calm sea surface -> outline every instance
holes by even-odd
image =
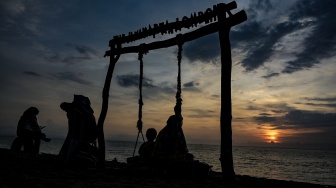
[[[324,150],[290,149],[280,148],[252,147],[233,147],[234,168],[237,175],[247,175],[255,177],[262,177],[272,179],[287,180],[311,183],[336,186],[336,151]],[[221,168],[219,160],[220,146],[214,145],[192,144],[188,146],[190,153],[194,154],[196,160],[207,163],[212,166],[212,170],[220,172]],[[135,142],[126,142],[106,141],[106,160],[112,160],[115,158],[120,162],[126,162],[126,158],[132,156],[135,144]],[[41,153],[59,154],[58,153],[63,143],[64,139],[52,139],[50,143],[42,142],[41,147]],[[9,148],[14,137],[0,137],[0,148]],[[138,144],[137,150],[139,148],[140,142]]]

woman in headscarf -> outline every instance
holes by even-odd
[[[176,115],[171,115],[173,116],[170,116],[165,127],[160,131],[156,139],[153,155],[154,157],[159,159],[180,160],[185,160],[185,157],[188,152],[188,151],[185,138],[183,133],[182,126],[183,125],[179,125],[178,120]]]
[[[26,152],[34,153],[39,154],[40,142],[41,139],[48,142],[50,141],[50,139],[45,137],[47,136],[43,132],[42,134],[41,128],[38,123],[37,121],[37,117],[36,116],[38,115],[39,111],[36,107],[29,107],[23,114],[20,119],[18,123],[17,130],[17,137],[14,141],[12,145],[12,149],[20,151],[23,144],[24,150]]]

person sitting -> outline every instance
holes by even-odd
[[[141,158],[143,158],[145,160],[150,160],[152,158],[152,154],[154,149],[155,141],[154,141],[157,135],[157,131],[153,128],[149,128],[146,132],[146,135],[147,141],[143,143],[140,147],[138,152]]]
[[[37,154],[39,153],[40,145],[40,140],[44,140],[44,141],[48,142],[51,140],[43,133],[42,133],[41,129],[45,127],[40,127],[37,121],[37,117],[36,117],[39,112],[39,110],[35,107],[31,107],[24,111],[24,112],[20,119],[18,123],[17,130],[17,136],[13,142],[11,146],[11,149],[17,151],[21,151],[22,145],[23,147],[25,152]]]
[[[65,166],[75,165],[75,163],[80,163],[80,159],[81,160],[85,158],[92,160],[88,163],[93,163],[94,166],[96,162],[96,153],[98,149],[96,147],[97,132],[97,128],[95,118],[93,114],[94,112],[90,105],[91,105],[89,98],[82,95],[74,95],[74,99],[72,103],[63,102],[60,106],[63,110],[67,112],[68,124],[68,133],[66,138],[59,153],[59,155]]]
[[[182,126],[182,118],[179,122],[177,115],[173,115],[168,118],[166,126],[160,131],[156,139],[156,140],[153,153],[154,158],[159,159],[165,159],[175,161],[182,161],[186,160],[186,157],[188,157],[188,151],[185,138],[183,133]]]

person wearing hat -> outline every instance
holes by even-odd
[[[60,108],[67,112],[68,124],[68,133],[66,138],[59,153],[60,156],[66,166],[72,165],[75,161],[76,156],[81,147],[94,146],[95,148],[97,136],[96,121],[93,113],[94,113],[93,109],[91,108],[91,104],[89,98],[85,96],[81,95],[75,95],[72,103],[65,102],[61,103]]]

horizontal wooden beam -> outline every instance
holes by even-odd
[[[135,31],[131,32],[127,34],[116,35],[111,41],[110,39],[109,46],[111,47],[117,44],[129,43],[140,39],[152,36],[154,39],[156,34],[171,34],[175,33],[179,31],[183,28],[197,27],[197,25],[203,23],[208,24],[216,21],[220,12],[227,12],[231,15],[230,10],[237,8],[237,5],[235,1],[233,1],[227,4],[221,3],[213,6],[213,9],[209,8],[205,11],[195,12],[190,14],[190,16],[184,16],[182,19],[176,18],[176,21],[172,22],[167,22],[169,21],[158,23],[159,24],[148,25],[148,27],[144,27]]]
[[[191,41],[205,36],[216,32],[221,28],[219,27],[229,27],[229,28],[239,24],[247,20],[247,16],[244,10],[243,10],[233,15],[232,15],[225,19],[224,25],[220,25],[219,22],[212,23],[210,24],[190,32],[183,34],[179,34],[175,37],[167,40],[153,42],[148,44],[142,44],[137,46],[119,47],[120,48],[113,46],[112,45],[111,50],[107,51],[104,57],[107,56],[130,53],[137,53],[140,51],[147,51],[170,47],[178,44],[179,43],[183,43]]]

